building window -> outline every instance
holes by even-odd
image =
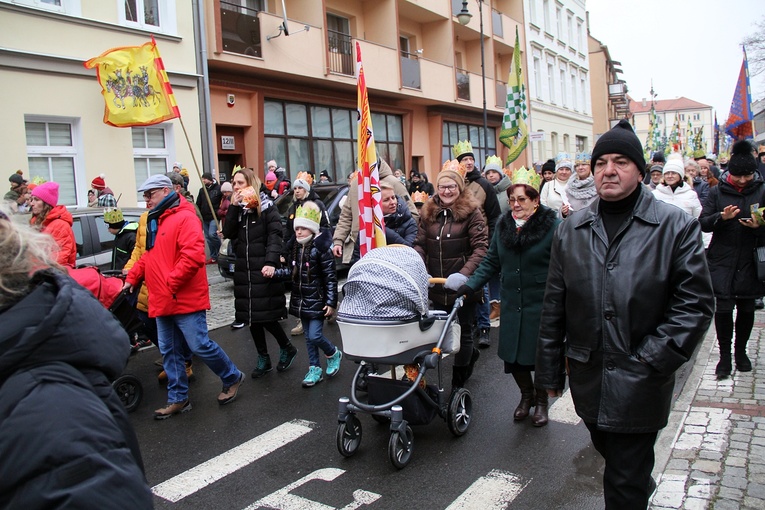
[[[685,114],[680,114],[679,116],[679,120],[681,121],[685,121],[686,120],[685,118]]]
[[[562,106],[567,107],[569,106],[568,99],[566,80],[566,74],[565,69],[559,69],[559,79],[561,87],[561,102]]]
[[[221,8],[227,10],[240,11],[244,12],[253,10],[258,11],[266,11],[264,4],[265,0],[226,0],[225,2],[221,2]]]
[[[563,42],[564,40],[563,28],[562,13],[560,8],[556,8],[556,21],[557,37],[559,41]]]
[[[344,182],[348,174],[356,170],[357,145],[356,141],[358,128],[356,110],[273,100],[264,100],[264,140],[266,160],[274,159],[281,166],[287,169],[290,179],[294,179],[298,172],[313,169],[318,173],[326,169],[334,182]],[[404,168],[403,131],[403,119],[399,115],[372,113],[372,125],[378,156],[393,168]]]
[[[550,11],[549,0],[543,0],[543,7],[544,25],[544,29],[547,33],[551,33]]]
[[[549,94],[550,102],[554,104],[556,101],[555,91],[554,76],[554,69],[552,63],[548,63],[547,68],[547,74]]]
[[[174,1],[168,0],[117,0],[120,4],[119,13],[121,23],[129,27],[138,28],[151,31],[159,31],[165,33],[175,33],[176,6]]]
[[[567,30],[568,42],[569,46],[573,47],[575,42],[574,39],[575,33],[574,35],[573,26],[573,19],[572,15],[569,14],[567,17]]]
[[[79,141],[79,120],[75,119],[45,118],[26,117],[25,122],[25,131],[29,172],[30,178],[40,178],[46,181],[56,181],[59,185],[59,204],[68,205],[77,205],[77,198],[76,173],[80,165],[81,156],[78,152]]]
[[[555,132],[551,132],[551,146],[552,156],[550,156],[554,158],[560,151],[559,152],[558,141],[558,134]]]
[[[353,56],[353,47],[349,19],[328,13],[326,16],[328,44],[330,56],[330,71],[337,73],[348,75],[354,75],[355,71],[355,64]]]
[[[172,128],[169,124],[167,126],[157,125],[149,127],[131,127],[132,137],[135,181],[138,186],[151,176],[166,173],[170,167],[170,151],[168,147],[168,140],[173,140],[169,133]],[[136,199],[138,203],[145,202],[141,193],[136,193]]]
[[[460,140],[469,140],[472,146],[477,168],[482,168],[487,156],[496,154],[496,140],[494,128],[488,127],[487,138],[488,147],[484,147],[484,135],[483,126],[451,122],[444,122],[442,128],[442,160],[446,161],[454,158],[452,151],[452,147]]]
[[[700,120],[700,114],[698,113],[694,113],[693,116],[693,120],[698,121]]]
[[[541,63],[538,57],[533,57],[534,86],[537,99],[542,99],[541,71]]]
[[[584,53],[586,47],[584,42],[583,31],[583,26],[582,22],[578,21],[577,22],[577,36],[578,46],[580,53]]]
[[[573,109],[578,111],[578,93],[576,85],[577,85],[576,75],[571,73],[570,77],[571,87],[571,105]]]
[[[570,138],[568,134],[564,134],[563,137],[563,148],[564,152],[570,152]]]
[[[577,136],[575,138],[576,148],[576,152],[580,153],[583,152],[587,151],[587,137]]]
[[[585,78],[580,78],[580,89],[579,91],[581,95],[581,111],[586,114],[587,110],[587,92],[586,82]]]
[[[14,3],[60,13],[73,16],[81,16],[81,0],[11,0],[10,3]],[[9,0],[3,0],[7,2]]]
[[[529,0],[530,22],[535,25],[538,25],[537,14],[537,9],[536,0]]]

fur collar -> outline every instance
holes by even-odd
[[[435,223],[438,216],[446,210],[455,222],[461,222],[467,219],[480,205],[471,192],[465,188],[451,207],[443,207],[440,202],[440,198],[436,195],[424,204],[421,211],[421,219],[427,223]]]
[[[541,204],[538,209],[528,220],[522,228],[518,230],[515,220],[512,215],[512,211],[508,211],[504,213],[498,222],[500,240],[507,249],[514,251],[519,252],[541,241],[556,224],[556,213],[551,209]]]

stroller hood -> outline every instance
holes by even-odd
[[[346,282],[343,287],[343,297],[338,310],[338,318],[381,320],[406,320],[420,317],[428,313],[428,274],[421,257],[414,249],[404,246],[390,246],[373,249],[351,267]]]

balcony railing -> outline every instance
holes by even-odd
[[[495,83],[495,90],[496,106],[500,108],[505,108],[507,101],[507,84],[501,81],[497,80]]]
[[[260,29],[260,21],[258,17],[258,11],[236,4],[220,1],[221,27],[223,47],[224,51],[262,58],[262,53]]]
[[[352,37],[348,34],[343,33],[328,29],[329,66],[331,72],[353,76],[355,72],[353,53]]]
[[[420,89],[421,87],[421,82],[420,65],[417,53],[410,53],[402,51],[400,59],[401,63],[402,85],[409,88]]]
[[[503,22],[501,13],[499,11],[492,9],[492,21],[493,35],[497,36],[504,39],[503,30]]]
[[[468,71],[461,69],[457,68],[456,71],[457,97],[464,100],[470,101],[470,76]]]

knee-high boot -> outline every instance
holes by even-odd
[[[715,375],[720,379],[730,376],[732,371],[731,348],[733,333],[733,316],[732,312],[716,312],[714,318],[716,331],[720,354],[720,360],[717,365],[715,371]]]
[[[748,313],[739,310],[736,318],[735,327],[735,341],[734,358],[736,369],[741,372],[749,372],[753,369],[751,362],[747,355],[746,348],[754,323],[754,312]]]
[[[545,389],[538,388],[536,389],[535,408],[532,418],[532,424],[536,427],[541,427],[547,425],[548,421],[548,395]]]
[[[513,372],[513,377],[521,392],[521,398],[520,402],[516,408],[513,416],[515,421],[521,421],[527,418],[534,398],[534,387],[532,377],[530,372]]]

